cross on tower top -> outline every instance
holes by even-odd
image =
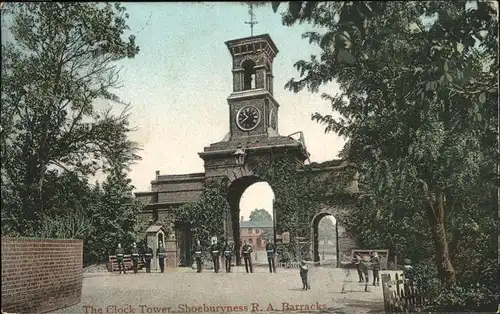
[[[249,22],[245,22],[245,24],[249,24],[251,29],[251,36],[253,36],[253,29],[255,24],[259,24],[258,23],[255,19],[254,21],[255,16],[253,10],[253,4],[249,4],[249,11],[248,11],[250,16],[250,20]]]

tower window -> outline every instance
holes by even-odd
[[[252,60],[248,59],[248,60],[244,61],[242,65],[242,66],[244,70],[244,79],[243,90],[255,89],[255,71],[254,66],[255,68],[255,64]]]

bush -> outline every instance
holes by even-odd
[[[461,280],[455,285],[451,287],[447,287],[438,280],[437,270],[433,263],[423,263],[415,265],[415,281],[418,287],[420,288],[427,300],[424,311],[449,312],[494,312],[497,310],[498,298],[498,284],[495,286],[485,282],[473,282],[465,278]],[[498,269],[496,274],[491,274],[491,278],[498,277]]]

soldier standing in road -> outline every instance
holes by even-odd
[[[160,242],[157,251],[157,255],[159,260],[160,270],[161,273],[164,273],[165,263],[165,258],[166,254],[165,253],[165,249],[162,242]]]
[[[303,289],[301,290],[310,290],[310,287],[308,279],[308,268],[305,261],[301,261],[300,271],[300,275],[303,285]]]
[[[269,272],[272,273],[276,273],[275,262],[274,258],[275,252],[275,247],[273,243],[268,238],[268,243],[266,244],[267,260],[268,258]]]
[[[244,258],[246,272],[249,273],[249,267],[250,269],[250,273],[253,273],[252,263],[251,254],[253,251],[252,246],[248,244],[247,243],[245,239],[242,249],[242,254]]]
[[[151,272],[151,262],[153,255],[153,250],[146,244],[145,244],[143,259],[144,259],[146,268],[146,272],[149,273]]]
[[[116,255],[118,265],[119,269],[119,274],[123,273],[126,274],[124,263],[124,249],[122,248],[120,243],[118,243],[118,246],[115,253]]]
[[[362,283],[363,281],[363,273],[361,267],[361,257],[357,252],[354,256],[353,261],[356,267],[359,279],[359,283]]]
[[[132,260],[133,264],[133,268],[135,274],[136,273],[138,272],[138,265],[139,255],[140,257],[139,251],[135,242],[134,242],[132,246],[131,253]]]
[[[202,247],[199,240],[197,240],[197,244],[196,245],[194,254],[195,256],[197,267],[197,273],[199,273],[201,272],[201,268],[202,260],[201,262],[202,252]]]
[[[380,257],[379,257],[377,252],[375,250],[372,254],[371,261],[372,265],[373,279],[373,286],[379,286],[379,279],[380,261]]]
[[[360,261],[360,268],[363,274],[365,281],[365,292],[368,292],[368,283],[369,281],[368,270],[370,267],[371,266],[370,257],[364,254]]]
[[[228,242],[227,240],[225,241],[224,252],[225,262],[226,272],[231,272],[231,264],[233,252],[233,250],[231,246]]]
[[[216,239],[213,239],[212,242],[211,249],[212,259],[213,257],[214,271],[216,273],[218,273],[220,266],[220,258],[219,244],[218,244]]]

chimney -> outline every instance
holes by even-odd
[[[158,170],[155,171],[156,177],[157,179],[160,174],[160,171]]]
[[[241,216],[241,221],[244,221],[244,216]]]

